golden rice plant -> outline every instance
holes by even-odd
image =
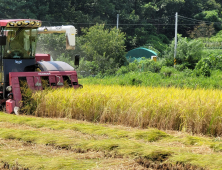
[[[39,91],[33,94],[33,98],[37,105],[36,111],[33,113],[37,116],[56,117],[64,117],[103,123],[107,122],[115,124],[120,124],[129,126],[146,128],[147,127],[153,127],[166,130],[179,130],[196,133],[218,135],[222,135],[222,91],[218,90],[209,90],[199,89],[195,90],[189,89],[184,89],[157,87],[146,87],[124,86],[116,86],[88,85],[81,89],[62,88],[51,90]]]

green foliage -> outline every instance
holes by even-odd
[[[161,71],[160,71],[163,76],[167,77],[171,77],[171,76],[175,71],[176,70],[172,67],[167,67],[165,66],[161,68]]]
[[[203,75],[204,76],[210,77],[211,73],[210,70],[210,66],[211,64],[209,59],[208,58],[204,58],[200,60],[197,64],[195,70],[197,76]]]
[[[211,70],[222,70],[222,57],[219,55],[214,54],[216,53],[212,53],[212,54],[208,56],[201,59],[197,64],[195,68],[195,71],[197,76],[201,75],[208,76],[208,78],[211,74]]]
[[[99,74],[99,73],[103,75],[106,74],[114,74],[117,69],[126,63],[126,59],[124,56],[125,52],[124,39],[125,35],[121,32],[116,29],[117,28],[111,29],[105,29],[104,26],[106,25],[102,25],[96,24],[98,25],[93,26],[88,29],[83,29],[84,34],[80,39],[81,48],[85,53],[86,55],[82,61],[80,65],[81,72],[82,71],[84,71],[83,65],[85,65],[85,67],[89,66],[90,68],[91,74]]]
[[[177,51],[176,60],[176,64],[183,64],[185,68],[186,67],[190,69],[194,69],[197,62],[201,59],[203,47],[203,43],[201,41],[197,40],[188,40],[187,37],[183,38],[180,34],[178,37]],[[174,64],[174,42],[173,40],[165,54],[166,64],[168,66],[173,66]]]
[[[95,77],[89,77],[79,80],[80,85],[81,84],[92,84],[113,85],[131,85],[133,79],[142,81],[141,86],[151,86],[155,87],[160,86],[165,87],[169,87],[171,86],[181,88],[189,88],[194,89],[198,88],[211,89],[222,89],[222,71],[218,70],[211,70],[211,73],[210,78],[202,75],[203,74],[199,74],[199,76],[196,76],[196,70],[186,69],[182,71],[178,71],[172,67],[173,68],[170,68],[172,72],[170,77],[168,77],[164,76],[163,72],[158,73],[146,72],[131,72],[124,74],[120,74],[115,76]]]
[[[163,52],[167,49],[167,47],[170,42],[168,38],[164,35],[163,34],[160,34],[156,35],[150,35],[148,36],[146,41],[146,45],[143,46],[145,47],[152,50],[157,53],[158,57],[161,57]]]
[[[92,61],[94,59],[95,55],[99,55],[102,56],[105,54],[108,58],[112,58],[116,60],[117,61],[122,61],[118,58],[123,56],[125,52],[124,41],[124,33],[120,32],[121,31],[116,30],[116,28],[109,30],[110,29],[105,29],[105,25],[101,25],[97,24],[98,25],[93,26],[88,29],[84,29],[82,30],[84,34],[81,38],[80,40],[80,44],[82,44],[82,49],[86,52],[88,61]],[[123,64],[125,63],[120,63]]]
[[[175,67],[175,69],[179,71],[184,71],[182,70],[187,69],[187,67],[183,64],[178,65],[180,64],[176,64]]]
[[[158,36],[158,34],[163,34],[169,38],[173,37],[172,31],[170,31],[172,22],[171,19],[175,12],[180,10],[179,15],[192,18],[195,17],[200,20],[206,20],[214,22],[221,22],[221,3],[216,0],[171,0],[163,1],[165,0],[154,1],[156,0],[147,1],[111,0],[96,1],[86,0],[78,1],[74,0],[60,1],[58,2],[54,0],[31,0],[27,1],[23,0],[14,1],[10,0],[5,0],[0,3],[1,10],[0,13],[1,18],[30,18],[44,20],[43,25],[61,25],[72,24],[80,31],[77,33],[82,34],[79,28],[92,26],[96,23],[106,23],[108,28],[110,23],[110,25],[116,23],[116,15],[120,14],[120,23],[127,25],[120,25],[120,29],[125,32],[127,41],[126,44],[128,50],[147,44],[146,40],[148,40],[150,35]],[[191,28],[189,24],[184,24],[180,30],[183,35],[186,36],[186,31]],[[214,24],[215,28],[220,25]]]
[[[162,65],[162,63],[160,62],[156,62],[153,60],[142,58],[142,60],[138,62],[137,60],[133,60],[135,61],[131,63],[130,62],[128,66],[122,66],[117,72],[116,71],[117,75],[125,74],[131,72],[151,72],[156,73],[160,72]]]
[[[77,45],[75,50],[65,50],[66,39],[64,34],[45,34],[39,36],[39,42],[37,48],[37,53],[50,53],[54,60],[64,61],[73,66],[72,56],[74,56],[79,53],[81,57],[79,70],[82,71],[78,73],[85,75],[84,76],[102,74],[100,75],[109,74],[114,74],[116,70],[127,62],[124,56],[125,51],[124,40],[124,34],[119,31],[115,29],[108,30],[104,28],[104,25],[97,25],[87,29],[83,29],[84,35],[76,39],[76,43]]]
[[[115,73],[118,75],[125,74],[129,72],[130,72],[129,69],[129,67],[127,66],[123,66]]]
[[[194,27],[194,30],[190,31],[192,30],[188,31],[188,35],[189,34],[191,38],[202,38],[206,37],[209,38],[214,34],[215,30],[213,26],[213,23],[208,26],[205,22],[201,22],[199,25]]]
[[[73,12],[73,8],[70,5],[70,1],[58,2],[57,2],[53,0],[28,0],[30,1],[22,0],[15,1],[11,0],[3,0],[5,1],[1,1],[0,6],[1,9],[0,14],[1,18],[12,19],[10,18],[26,19],[30,18],[33,19],[37,19],[47,21],[58,21],[62,22],[68,19],[70,19],[70,14],[74,13]]]
[[[161,72],[160,71],[162,66],[160,62],[155,62],[154,60],[150,60],[149,59],[145,60],[142,60],[140,63],[140,64],[142,67],[142,71],[146,72],[149,71],[155,73]]]
[[[219,31],[216,35],[211,37],[208,39],[204,41],[203,41],[205,45],[206,48],[209,49],[221,49],[222,47],[222,31]],[[220,53],[221,55],[221,50]],[[215,51],[214,52],[215,54]]]
[[[200,13],[199,13],[193,17],[197,18],[195,19],[203,20],[203,19],[208,21],[215,22],[221,22],[221,18],[219,18],[219,11],[217,10],[213,10],[209,11],[204,11]]]
[[[57,60],[58,57],[59,58],[63,60],[61,61],[69,59],[71,61],[72,56],[74,56],[77,54],[78,54],[83,57],[85,56],[84,52],[80,49],[81,45],[79,42],[79,38],[77,36],[76,39],[76,45],[75,50],[66,50],[66,38],[65,34],[60,34],[54,33],[56,34],[41,34],[38,38],[37,47],[36,52],[39,53],[49,54],[54,58],[52,59]],[[67,58],[67,59],[63,59],[63,58]]]

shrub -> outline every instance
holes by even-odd
[[[139,62],[139,63],[141,67],[141,71],[147,72],[148,71],[155,73],[156,73],[160,72],[162,65],[160,62],[156,62],[152,60],[148,59],[144,59]]]
[[[179,64],[181,65],[175,65],[175,69],[179,71],[182,71],[187,68],[184,64]]]
[[[172,67],[168,67],[164,66],[165,67],[162,67],[161,71],[160,71],[162,75],[166,77],[170,77],[175,71],[176,70]]]
[[[204,58],[200,60],[197,64],[195,68],[196,71],[195,72],[197,76],[204,75],[202,76],[210,77],[211,73],[210,69],[211,67],[211,60],[210,62],[209,58]]]
[[[199,60],[201,59],[203,47],[203,43],[201,41],[197,40],[188,40],[187,37],[184,38],[179,35],[178,38],[177,50],[176,61],[177,64],[182,64],[186,67],[190,69],[194,69]],[[164,56],[166,60],[166,65],[169,66],[173,66],[174,64],[174,42],[173,40],[171,44],[169,47]]]
[[[117,74],[118,75],[125,74],[129,72],[129,67],[127,66],[123,66],[116,72]]]
[[[150,61],[150,65],[148,66],[147,71],[150,71],[156,73],[160,72],[162,66],[161,65],[159,62],[156,62],[152,60]]]
[[[118,75],[125,74],[129,72],[138,71],[147,72],[151,72],[156,73],[160,72],[162,65],[162,63],[160,62],[156,62],[152,60],[143,58],[142,60],[138,62],[137,60],[133,60],[135,61],[131,63],[127,66],[122,66],[117,72]]]
[[[193,72],[193,70],[189,69],[184,69],[183,71],[185,76],[188,76],[186,77],[192,76]]]

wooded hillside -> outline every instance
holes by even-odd
[[[0,1],[0,18],[32,18],[42,20],[44,25],[60,25],[71,24],[78,28],[78,34],[81,35],[81,30],[80,28],[93,26],[97,23],[105,23],[107,27],[115,27],[117,22],[117,14],[119,14],[119,26],[122,31],[126,33],[126,46],[127,50],[137,47],[152,44],[153,41],[160,40],[164,43],[169,43],[168,41],[172,39],[174,35],[175,13],[178,12],[179,16],[179,27],[178,32],[184,36],[188,36],[187,31],[192,30],[199,22],[199,20],[215,22],[214,25],[216,32],[221,30],[221,23],[222,13],[221,0],[67,0],[63,1],[53,0],[15,0],[17,1],[9,0]],[[161,50],[161,44],[157,45]]]

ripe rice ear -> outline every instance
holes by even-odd
[[[146,128],[147,127],[153,127],[161,129],[178,130],[189,132],[215,135],[221,135],[222,131],[222,115],[221,111],[222,107],[222,92],[219,90],[209,90],[199,89],[195,90],[189,89],[185,89],[154,87],[143,87],[119,86],[85,85],[83,89],[76,89],[78,90],[61,88],[54,90],[50,90],[40,91],[33,94],[32,100],[37,103],[36,111],[33,113],[37,116],[50,117],[64,117],[89,121],[96,122],[119,124],[136,127]]]

